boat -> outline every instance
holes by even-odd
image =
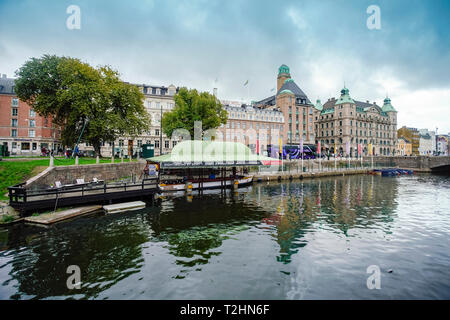
[[[167,181],[159,184],[159,188],[162,192],[173,191],[177,191],[186,190],[188,185],[192,186],[191,190],[204,189],[208,189],[231,188],[237,181],[238,188],[245,187],[251,185],[253,181],[253,175],[248,175],[246,176],[242,176],[230,177],[222,179],[221,178],[213,179],[202,179],[204,180],[196,179],[190,179],[185,182],[177,181]]]
[[[405,169],[393,168],[387,168],[385,169],[374,169],[369,172],[369,174],[375,175],[388,176],[410,175],[414,174],[414,171]]]
[[[174,147],[171,153],[145,159],[148,165],[155,165],[159,181],[158,185],[160,192],[171,192],[210,189],[241,188],[251,185],[253,181],[253,175],[248,174],[251,170],[263,165],[273,165],[279,163],[279,159],[271,158],[257,154],[253,154],[249,147],[241,143],[234,142],[212,141],[188,140],[179,143]]]

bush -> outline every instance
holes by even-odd
[[[14,216],[10,215],[3,215],[0,220],[1,223],[6,223],[13,222],[15,220]]]

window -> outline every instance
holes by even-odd
[[[32,109],[30,109],[29,114],[30,117],[35,117],[35,111]]]
[[[10,104],[14,107],[17,107],[18,106],[18,102],[19,102],[18,98],[12,98],[12,104]]]
[[[11,137],[17,137],[17,129],[12,129],[11,132]]]
[[[12,116],[18,116],[18,108],[12,108]]]
[[[160,135],[160,130],[159,129],[155,129],[155,135],[158,136]]]
[[[36,126],[35,121],[36,120],[29,120],[29,127],[35,127]]]
[[[124,140],[119,140],[119,147],[123,147],[124,145]]]
[[[160,144],[159,146],[159,140],[155,140],[155,144],[154,142],[155,148],[159,148]]]
[[[11,122],[11,126],[13,127],[17,127],[18,121],[17,119],[12,119]]]
[[[21,150],[25,151],[29,151],[30,149],[30,143],[26,142],[22,142],[21,145]]]
[[[35,137],[35,130],[34,129],[30,129],[29,132],[29,137]]]
[[[37,150],[37,143],[32,143],[32,149],[33,151]]]
[[[137,146],[140,148],[142,145],[142,140],[138,140],[137,142]]]
[[[163,147],[168,148],[169,148],[169,140],[165,140],[165,146]]]
[[[178,141],[172,141],[172,148],[176,146],[177,142]]]

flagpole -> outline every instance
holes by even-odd
[[[334,160],[335,164],[335,171],[337,171],[337,167],[336,158],[337,154],[336,153],[336,144],[335,142],[334,149],[334,158],[335,162]]]

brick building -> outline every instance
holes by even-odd
[[[283,144],[294,145],[299,145],[301,138],[305,144],[314,144],[313,117],[314,106],[306,95],[295,82],[291,77],[289,67],[285,65],[281,65],[278,70],[277,83],[277,94],[264,99],[255,103],[258,108],[270,108],[277,107],[282,113],[285,121],[284,125],[280,131],[280,134]]]
[[[20,101],[14,91],[14,86],[15,80],[2,75],[0,79],[0,115],[0,144],[7,146],[11,155],[40,155],[42,148],[57,150],[61,147],[59,128],[54,125],[51,117],[40,117],[30,106],[24,102]]]

